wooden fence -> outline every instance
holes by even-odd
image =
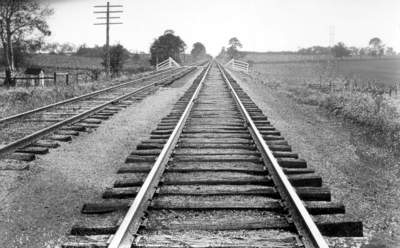
[[[372,81],[362,82],[351,80],[346,80],[339,82],[336,80],[324,80],[320,76],[319,79],[311,83],[306,83],[307,87],[315,89],[320,91],[327,92],[338,91],[343,90],[369,93],[373,95],[378,95],[387,94],[391,96],[396,96],[397,98],[400,88],[400,82],[394,82],[392,85],[384,86],[379,85],[377,81]]]
[[[17,85],[29,87],[27,86],[45,86],[46,84],[46,80],[48,83],[49,79],[55,86],[58,83],[65,83],[67,86],[69,83],[69,74],[67,73],[55,73],[54,72],[53,77],[45,76],[39,76],[35,77],[31,76],[23,77],[0,77],[0,80],[4,80],[4,85],[9,86],[17,86]]]
[[[48,75],[42,76],[43,77],[30,75],[24,76],[17,76],[8,78],[4,76],[0,76],[0,85],[2,84],[6,86],[12,86],[10,87],[19,86],[27,87],[34,86],[39,86],[60,85],[65,84],[63,85],[68,85],[72,83],[76,83],[92,81],[98,80],[99,76],[99,73],[80,72],[72,73],[61,73],[57,72],[52,74],[52,76]],[[119,74],[113,75],[114,77]]]

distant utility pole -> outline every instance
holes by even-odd
[[[329,40],[330,38],[329,42],[329,46],[332,47],[334,46],[334,26],[331,26],[329,27],[330,29],[329,37],[330,36]]]
[[[117,7],[124,7],[121,5],[110,5],[108,1],[106,6],[93,6],[96,8],[107,8],[107,10],[105,11],[96,11],[93,13],[106,13],[106,17],[97,17],[97,19],[106,19],[106,23],[96,23],[93,25],[106,25],[106,74],[108,79],[110,75],[110,61],[109,42],[109,25],[112,24],[122,24],[122,22],[120,22],[110,23],[110,19],[118,19],[121,17],[110,17],[110,13],[121,13],[124,11],[110,11],[110,8]]]

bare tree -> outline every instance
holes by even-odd
[[[4,51],[7,66],[12,75],[14,74],[15,70],[14,45],[23,43],[21,42],[28,39],[33,40],[40,40],[43,36],[51,34],[46,20],[55,12],[47,6],[41,6],[38,0],[0,0],[0,35],[1,45]]]

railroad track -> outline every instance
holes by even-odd
[[[80,247],[285,247],[328,247],[323,236],[363,236],[362,223],[345,214],[345,207],[340,203],[331,201],[330,190],[322,185],[322,178],[294,153],[286,141],[234,80],[216,62],[212,62],[198,77],[190,88],[176,104],[170,114],[163,118],[148,140],[144,140],[126,159],[126,165],[118,171],[121,177],[114,183],[114,187],[105,191],[100,202],[85,203],[82,209],[85,219],[73,226],[67,241],[62,244],[63,248]]]
[[[81,132],[98,127],[102,121],[108,119],[120,110],[141,99],[160,87],[168,85],[195,70],[195,67],[186,67],[180,69],[157,73],[91,93],[78,97],[46,106],[13,116],[8,117],[0,120],[0,139],[6,145],[0,146],[0,159],[12,159],[26,161],[31,161],[35,159],[37,154],[44,154],[48,153],[50,148],[54,148],[59,146],[59,142],[66,142],[72,140],[72,136],[77,136]]]

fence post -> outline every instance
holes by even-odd
[[[320,89],[322,89],[322,76],[320,76]]]
[[[66,85],[69,85],[69,74],[66,74]]]
[[[57,75],[58,74],[54,73],[54,85],[56,85],[57,81]]]

